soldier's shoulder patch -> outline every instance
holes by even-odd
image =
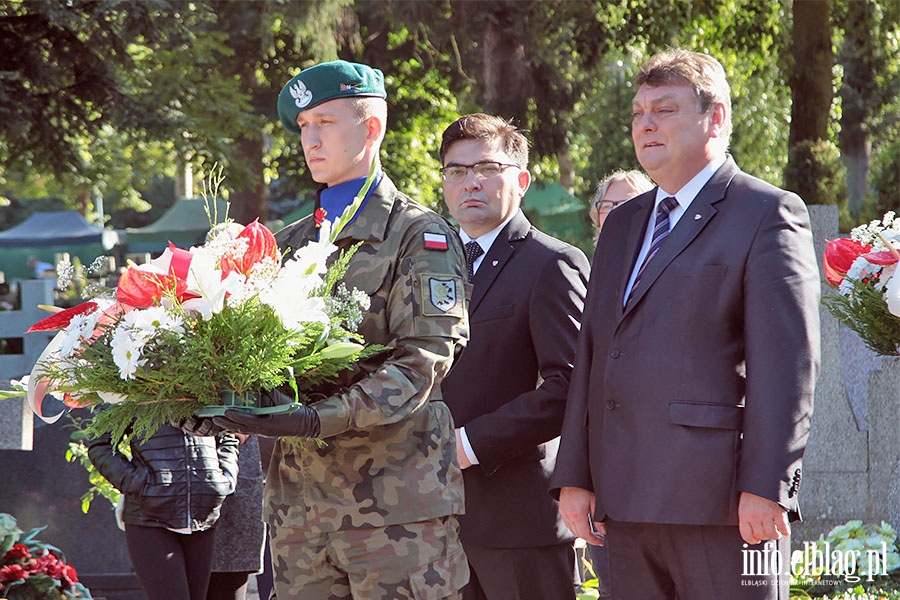
[[[431,232],[424,232],[423,235],[424,248],[430,250],[448,251],[448,242],[446,234]]]
[[[444,274],[440,275],[427,273],[422,273],[420,277],[420,289],[422,294],[421,303],[423,316],[464,316],[465,293],[462,278]]]

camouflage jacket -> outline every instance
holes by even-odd
[[[465,259],[459,238],[444,219],[400,193],[386,175],[357,216],[341,233],[335,244],[344,249],[362,240],[343,280],[349,290],[355,288],[371,296],[371,306],[359,329],[367,343],[389,346],[391,351],[359,366],[346,380],[326,391],[328,397],[313,404],[321,419],[323,447],[310,440],[279,438],[267,476],[264,515],[270,526],[302,528],[309,534],[352,528],[379,527],[463,513],[462,475],[456,460],[454,425],[448,408],[440,399],[440,383],[469,335],[464,290]],[[295,250],[318,236],[314,221],[308,216],[276,234],[282,250]],[[428,249],[425,239],[433,240],[446,240],[446,249]]]

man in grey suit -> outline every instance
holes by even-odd
[[[511,123],[492,115],[474,114],[461,117],[444,131],[441,149],[444,195],[450,214],[458,221],[466,251],[471,285],[467,287],[471,341],[442,384],[443,398],[452,413],[457,430],[457,456],[465,478],[466,512],[460,518],[460,535],[470,566],[470,583],[461,591],[464,600],[574,600],[575,566],[573,539],[559,516],[556,502],[547,493],[562,422],[589,270],[587,257],[579,250],[533,228],[519,207],[530,183],[527,140]]]
[[[608,540],[613,596],[625,600],[716,600],[788,598],[790,520],[799,519],[797,496],[819,361],[819,276],[806,207],[799,197],[741,172],[726,151],[731,129],[730,92],[722,66],[710,56],[677,49],[655,55],[639,72],[633,106],[632,136],[639,161],[658,187],[612,211],[601,233],[590,283],[557,464],[551,487],[559,494],[561,515],[572,532],[596,545]],[[781,556],[781,575],[759,567],[762,557]]]

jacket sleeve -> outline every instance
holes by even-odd
[[[398,217],[391,225],[392,231],[382,244],[386,247],[375,258],[359,257],[369,271],[357,277],[377,275],[376,279],[384,278],[379,293],[373,296],[370,312],[382,331],[376,332],[382,341],[366,338],[368,343],[381,343],[390,347],[389,356],[376,369],[340,392],[315,404],[321,423],[321,437],[326,438],[351,430],[363,430],[400,421],[440,395],[439,383],[449,370],[455,355],[468,336],[463,279],[465,265],[461,244],[449,225],[439,217],[422,214],[418,218]],[[428,250],[423,243],[424,232],[435,232],[444,235],[449,245],[446,251]],[[354,278],[347,277],[348,288],[354,286]]]
[[[489,475],[520,454],[559,436],[562,425],[579,327],[581,321],[589,266],[586,258],[580,251],[569,249],[555,255],[545,262],[528,300],[528,323],[537,361],[540,386],[517,396],[496,410],[476,418],[465,424],[467,436],[483,470]]]
[[[786,193],[773,199],[756,235],[748,258],[744,278],[744,324],[746,367],[746,392],[741,459],[737,489],[758,495],[779,503],[797,516],[798,510],[796,493],[799,486],[801,463],[809,431],[813,404],[813,392],[819,364],[819,306],[820,282],[806,207],[796,195]]]
[[[590,288],[595,284],[593,271],[589,281],[581,327],[577,339],[573,370],[571,376],[555,469],[550,481],[551,496],[558,498],[560,487],[576,487],[588,490],[594,490],[590,471],[587,422],[588,421],[589,381],[590,369],[593,358],[593,345],[592,322],[594,315],[590,310],[592,292]]]
[[[105,434],[89,443],[88,448],[88,456],[91,462],[100,474],[110,482],[121,493],[134,496],[139,495],[147,479],[148,473],[147,469],[131,462],[124,455],[113,448],[110,435]]]
[[[239,472],[239,441],[235,435],[224,433],[217,436],[217,451],[220,468],[236,486]]]

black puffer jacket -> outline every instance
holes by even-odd
[[[168,425],[161,428],[144,443],[134,439],[130,444],[132,455],[131,461],[112,448],[110,436],[102,436],[88,445],[88,455],[95,468],[114,486],[125,495],[123,520],[126,525],[154,526],[201,531],[212,527],[218,518],[221,506],[225,498],[232,490],[238,474],[238,439],[229,433],[215,437],[192,436]]]

